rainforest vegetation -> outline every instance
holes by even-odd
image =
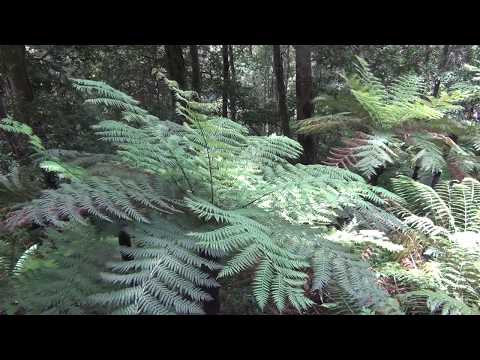
[[[480,315],[480,47],[471,45],[0,45],[0,314],[7,315],[358,315]]]

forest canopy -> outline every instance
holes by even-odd
[[[480,315],[480,47],[473,45],[0,45],[0,315],[197,315],[287,315]]]

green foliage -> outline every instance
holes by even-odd
[[[370,178],[375,175],[379,168],[394,163],[399,156],[400,144],[391,134],[383,134],[379,133],[372,135],[359,132],[354,139],[347,139],[343,142],[348,146],[341,148],[335,148],[331,150],[330,155],[327,159],[326,164],[334,166],[340,166],[358,171],[365,177]]]
[[[349,230],[335,232],[330,235],[322,242],[318,242],[312,258],[312,266],[314,273],[312,284],[312,289],[317,290],[324,303],[329,304],[329,308],[337,313],[344,313],[357,314],[367,309],[375,313],[387,314],[400,313],[399,307],[379,285],[375,274],[370,267],[370,264],[353,251],[353,242],[356,246],[360,243],[382,248],[388,251],[397,251],[402,247],[387,241],[378,238],[378,234],[357,232]]]
[[[443,149],[436,144],[433,140],[432,135],[427,133],[428,134],[414,134],[409,138],[412,143],[409,149],[415,153],[411,160],[413,167],[417,166],[424,171],[432,174],[444,170],[447,164],[444,158]]]
[[[0,205],[8,205],[13,202],[19,202],[31,199],[32,196],[39,190],[37,184],[32,181],[29,181],[28,176],[26,173],[27,168],[22,168],[16,164],[13,165],[8,173],[4,175],[0,174],[0,192],[1,196]]]
[[[463,302],[451,297],[447,294],[439,291],[420,290],[407,293],[400,297],[403,303],[403,306],[407,308],[410,312],[424,313],[427,311],[433,314],[450,315],[480,315],[480,310],[477,308],[468,306]]]
[[[0,124],[0,130],[10,133],[23,135],[27,137],[35,153],[40,161],[40,168],[45,170],[45,171],[57,174],[62,179],[78,179],[78,178],[86,175],[86,174],[83,168],[76,166],[69,165],[64,163],[50,152],[46,150],[41,139],[36,135],[33,132],[31,127],[23,123],[21,123],[10,118],[5,118]]]
[[[84,226],[70,225],[59,231],[50,228],[46,233],[49,243],[43,245],[37,249],[38,254],[27,262],[25,261],[26,253],[17,262],[17,280],[10,301],[16,303],[18,307],[31,314],[86,314],[103,313],[104,309],[92,306],[86,302],[87,296],[106,289],[100,280],[99,273],[103,268],[104,259],[112,257],[115,251],[115,238],[100,236],[92,226]],[[23,272],[19,273],[21,267]]]
[[[405,223],[420,233],[429,237],[434,241],[432,245],[435,250],[435,259],[439,262],[438,289],[457,300],[468,306],[478,307],[479,299],[478,287],[480,283],[480,247],[479,226],[480,184],[476,179],[466,178],[461,182],[449,181],[440,182],[434,189],[405,177],[401,177],[397,179],[393,179],[394,189],[405,201],[400,211],[403,215]],[[447,298],[445,302],[446,312],[456,311],[455,308],[450,309]],[[433,299],[435,304],[439,301]]]
[[[120,250],[124,256],[129,256],[133,260],[112,262],[106,264],[112,272],[100,274],[103,280],[121,288],[109,293],[97,294],[90,297],[91,302],[101,304],[115,309],[114,314],[148,314],[152,315],[179,314],[203,314],[202,303],[212,300],[211,296],[203,289],[219,286],[203,268],[212,270],[219,269],[219,265],[198,255],[200,248],[190,237],[185,236],[185,230],[171,222],[157,216],[148,226],[136,225],[132,232],[134,242],[132,247],[125,247]]]
[[[432,222],[431,230],[425,228],[426,234],[430,235],[433,231],[450,234],[469,231],[479,232],[479,220],[478,213],[480,209],[479,204],[480,184],[477,180],[470,178],[465,178],[462,182],[450,181],[446,181],[439,183],[435,189],[406,177],[402,176],[392,180],[393,185],[395,192],[405,200],[405,208],[412,213],[405,217],[406,221],[413,222],[416,217],[408,217],[412,215],[427,216]],[[439,226],[443,228],[443,231],[438,229]]]
[[[388,128],[399,125],[403,122],[411,120],[430,120],[442,118],[447,111],[457,109],[452,102],[460,99],[445,97],[432,102],[431,97],[426,97],[426,86],[422,79],[414,75],[406,75],[398,77],[389,87],[384,86],[380,80],[370,70],[367,62],[361,58],[357,57],[357,63],[355,63],[356,72],[353,76],[345,77],[348,85],[356,99],[369,114],[372,120],[380,126]]]
[[[138,314],[203,313],[203,303],[211,299],[204,288],[218,286],[207,270],[218,271],[220,267],[200,254],[226,258],[226,263],[217,276],[222,279],[254,268],[253,294],[260,308],[264,310],[271,302],[281,313],[293,308],[297,312],[305,312],[315,304],[308,294],[311,271],[315,285],[311,290],[320,292],[338,304],[338,309],[356,313],[368,311],[379,313],[397,312],[398,308],[378,285],[369,265],[355,249],[366,245],[387,251],[399,249],[381,235],[351,232],[343,237],[339,232],[336,239],[325,237],[326,228],[341,221],[342,217],[355,218],[359,226],[366,228],[373,226],[387,232],[403,230],[403,224],[384,209],[400,199],[387,190],[367,184],[363,178],[347,170],[321,165],[290,165],[301,153],[301,147],[296,141],[280,136],[250,136],[246,128],[230,120],[214,115],[215,104],[204,104],[194,101],[194,93],[180,90],[175,83],[159,76],[176,98],[177,115],[184,120],[183,124],[158,120],[140,109],[134,100],[102,83],[74,80],[75,86],[93,98],[86,102],[103,106],[105,116],[119,111],[123,121],[103,120],[94,128],[99,136],[117,149],[117,155],[108,160],[112,173],[94,174],[90,169],[60,185],[59,189],[43,191],[41,196],[12,213],[8,220],[10,228],[29,223],[59,227],[69,226],[75,222],[86,224],[86,216],[117,223],[128,220],[134,245],[120,251],[132,260],[109,263],[110,272],[102,272],[102,278],[116,290],[90,296],[90,301],[119,313]],[[181,215],[164,218],[154,215],[153,211],[179,213],[178,209],[192,213],[204,223],[214,226],[213,230],[205,231],[197,227],[181,228],[177,222]],[[372,143],[381,147],[381,141]]]
[[[207,250],[221,251],[227,253],[237,253],[234,257],[230,259],[220,273],[218,277],[230,276],[259,264],[255,275],[253,292],[259,306],[263,310],[271,295],[278,311],[283,311],[288,302],[299,311],[305,310],[312,302],[305,296],[303,286],[308,275],[301,271],[309,265],[301,256],[294,254],[285,247],[284,233],[277,233],[262,224],[243,215],[241,210],[233,211],[222,210],[205,201],[189,199],[187,203],[191,210],[201,218],[207,221],[213,219],[225,226],[208,232],[193,234]]]
[[[84,216],[91,215],[106,221],[120,220],[150,222],[142,213],[146,207],[168,213],[176,211],[168,201],[164,194],[165,190],[162,185],[147,177],[136,179],[123,179],[113,176],[108,178],[96,177],[91,177],[81,182],[66,183],[61,185],[59,189],[42,191],[40,197],[34,200],[11,213],[5,224],[11,228],[29,223],[32,223],[43,226],[53,225],[61,227],[69,220],[85,224]]]

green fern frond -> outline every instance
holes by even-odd
[[[451,315],[480,315],[480,310],[476,307],[471,307],[460,301],[453,298],[446,293],[438,291],[423,290],[419,290],[400,295],[400,298],[404,306],[410,311],[416,312],[421,311],[425,308],[432,314]]]
[[[392,135],[379,133],[372,135],[358,132],[354,139],[345,139],[344,142],[346,146],[342,148],[335,148],[330,151],[330,155],[325,163],[331,166],[341,166],[348,169],[357,170],[365,177],[370,178],[375,175],[380,167],[384,167],[388,164],[392,164],[399,157],[400,147],[400,143]]]
[[[173,314],[203,314],[202,304],[213,299],[204,289],[219,286],[202,268],[219,269],[219,265],[197,255],[198,247],[191,238],[182,235],[183,230],[170,221],[157,217],[152,220],[152,224],[147,226],[137,225],[131,233],[135,243],[133,248],[123,248],[122,252],[133,257],[130,261],[108,263],[111,273],[102,273],[102,279],[107,282],[124,288],[114,292],[94,295],[90,297],[90,301],[108,306],[117,312],[129,314],[152,314],[156,315]]]

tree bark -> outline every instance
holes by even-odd
[[[233,49],[233,45],[229,45],[228,47],[229,57],[229,61],[231,77],[230,86],[230,108],[231,116],[232,120],[236,120],[236,114],[237,110],[236,105],[236,75],[234,57]]]
[[[186,85],[185,76],[185,66],[182,47],[181,45],[165,45],[168,73],[170,80],[175,80],[178,84],[180,88],[184,90]]]
[[[442,52],[442,54],[439,65],[437,79],[436,79],[432,95],[434,96],[432,97],[439,97],[440,87],[441,82],[440,77],[441,73],[445,71],[448,67],[448,61],[449,57],[450,45],[444,45]],[[433,175],[431,185],[431,187],[433,187],[437,184],[440,179],[441,175],[441,171],[436,171]]]
[[[7,114],[4,99],[2,92],[2,89],[0,89],[0,120],[1,120],[7,117]]]
[[[34,128],[29,113],[29,107],[34,98],[30,81],[27,73],[25,56],[26,52],[25,45],[4,45],[0,47],[0,60],[7,79],[8,84],[12,92],[14,105],[14,116],[16,120],[27,124]]]
[[[440,88],[441,81],[439,77],[440,77],[441,73],[445,71],[447,69],[448,65],[449,53],[450,49],[450,45],[444,45],[442,52],[442,54],[439,65],[437,78],[435,81],[434,88],[432,94],[433,97],[438,97]]]
[[[287,45],[286,51],[285,68],[285,84],[286,94],[288,94],[288,88],[290,76],[290,45]]]
[[[3,95],[9,95],[10,101],[9,102],[12,106],[11,110],[14,119],[30,126],[37,135],[41,135],[42,131],[39,124],[33,121],[31,114],[32,103],[34,98],[31,84],[28,75],[26,65],[26,50],[25,45],[4,45],[0,47],[0,69],[5,75],[5,81],[2,81],[3,93],[1,101],[2,113],[0,117],[6,117],[7,113]],[[10,134],[6,136],[14,154],[17,160],[21,160],[27,152],[28,144],[23,137]]]
[[[432,50],[430,45],[426,45],[425,52],[425,63],[424,61],[425,67],[428,66],[428,63],[430,59],[431,51]]]
[[[200,66],[199,64],[198,49],[197,45],[190,45],[190,54],[192,65],[192,88],[200,97],[201,89]]]
[[[280,49],[280,45],[273,45],[273,61],[277,88],[278,98],[279,114],[283,135],[290,137],[291,136],[289,124],[287,103],[286,100],[286,90],[284,80],[283,64]]]
[[[223,77],[222,100],[222,116],[226,118],[227,116],[228,118],[228,105],[229,85],[230,81],[229,74],[229,64],[228,49],[228,45],[222,45],[223,72]]]
[[[25,57],[26,53],[25,45],[3,45],[0,49],[1,59],[9,81],[15,96],[26,101],[33,101],[33,91],[27,74]]]
[[[311,46],[307,45],[299,45],[295,46],[296,52],[295,56],[296,60],[296,96],[297,120],[307,119],[313,115],[312,91],[312,79],[311,56]],[[299,135],[298,139],[304,150],[303,155],[300,161],[304,164],[313,164],[315,157],[315,146],[313,137],[308,135]]]

